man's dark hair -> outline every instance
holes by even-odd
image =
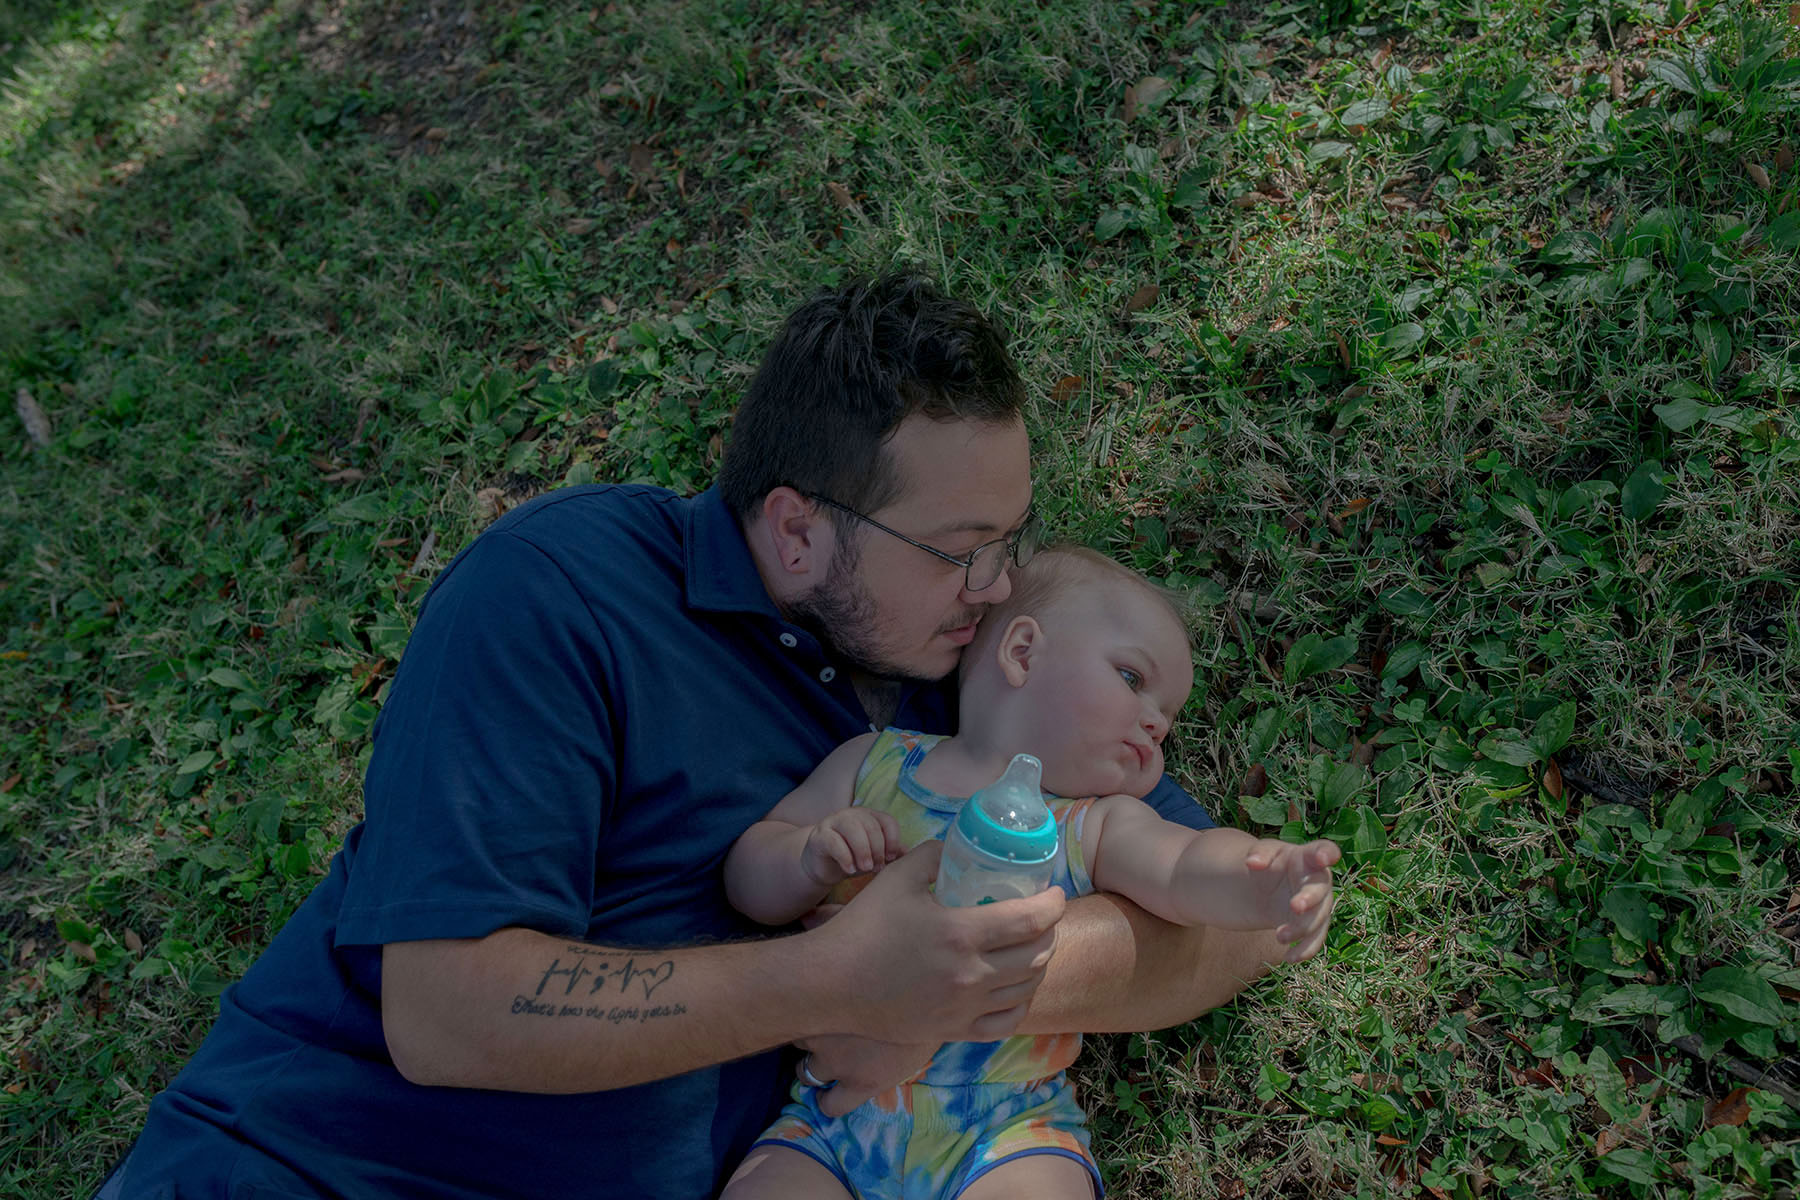
[[[739,407],[717,484],[724,499],[741,518],[755,513],[770,490],[786,485],[866,513],[896,499],[901,484],[883,448],[888,437],[910,415],[1001,424],[1021,419],[1026,394],[1002,331],[969,303],[945,296],[924,276],[908,270],[816,293],[789,316],[766,354]]]

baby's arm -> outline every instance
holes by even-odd
[[[728,898],[735,908],[762,924],[779,925],[795,921],[818,905],[833,885],[847,876],[877,869],[899,854],[898,829],[888,815],[851,807],[857,772],[876,735],[867,733],[838,747],[761,821],[751,826],[734,844],[723,866]]]
[[[1288,962],[1310,957],[1323,943],[1332,901],[1331,867],[1341,856],[1336,844],[1323,840],[1297,845],[1225,828],[1194,830],[1166,821],[1140,800],[1120,795],[1096,801],[1082,822],[1082,849],[1096,889],[1123,895],[1164,919],[1182,925],[1207,925],[1237,930],[1273,929],[1278,940],[1289,944]]]

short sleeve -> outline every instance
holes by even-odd
[[[1194,829],[1216,828],[1216,823],[1200,804],[1169,776],[1165,774],[1153,790],[1143,800],[1166,820]]]
[[[605,692],[610,660],[600,624],[557,563],[534,545],[509,532],[492,531],[478,539],[451,566],[429,592],[378,721],[365,786],[365,821],[352,863],[335,939],[339,947],[445,937],[479,937],[511,924],[560,935],[579,936],[587,929],[593,905],[598,849],[616,782],[614,729]]]

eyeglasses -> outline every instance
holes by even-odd
[[[809,499],[836,509],[951,564],[965,568],[965,589],[972,592],[983,591],[997,581],[1006,570],[1008,562],[1021,566],[1027,565],[1041,544],[1041,526],[1035,513],[1029,509],[1019,529],[1011,535],[980,544],[965,558],[958,557],[916,540],[887,526],[856,510],[821,495],[803,493]]]

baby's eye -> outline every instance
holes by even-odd
[[[1120,667],[1118,672],[1133,692],[1141,690],[1144,681],[1142,675],[1129,667]]]

